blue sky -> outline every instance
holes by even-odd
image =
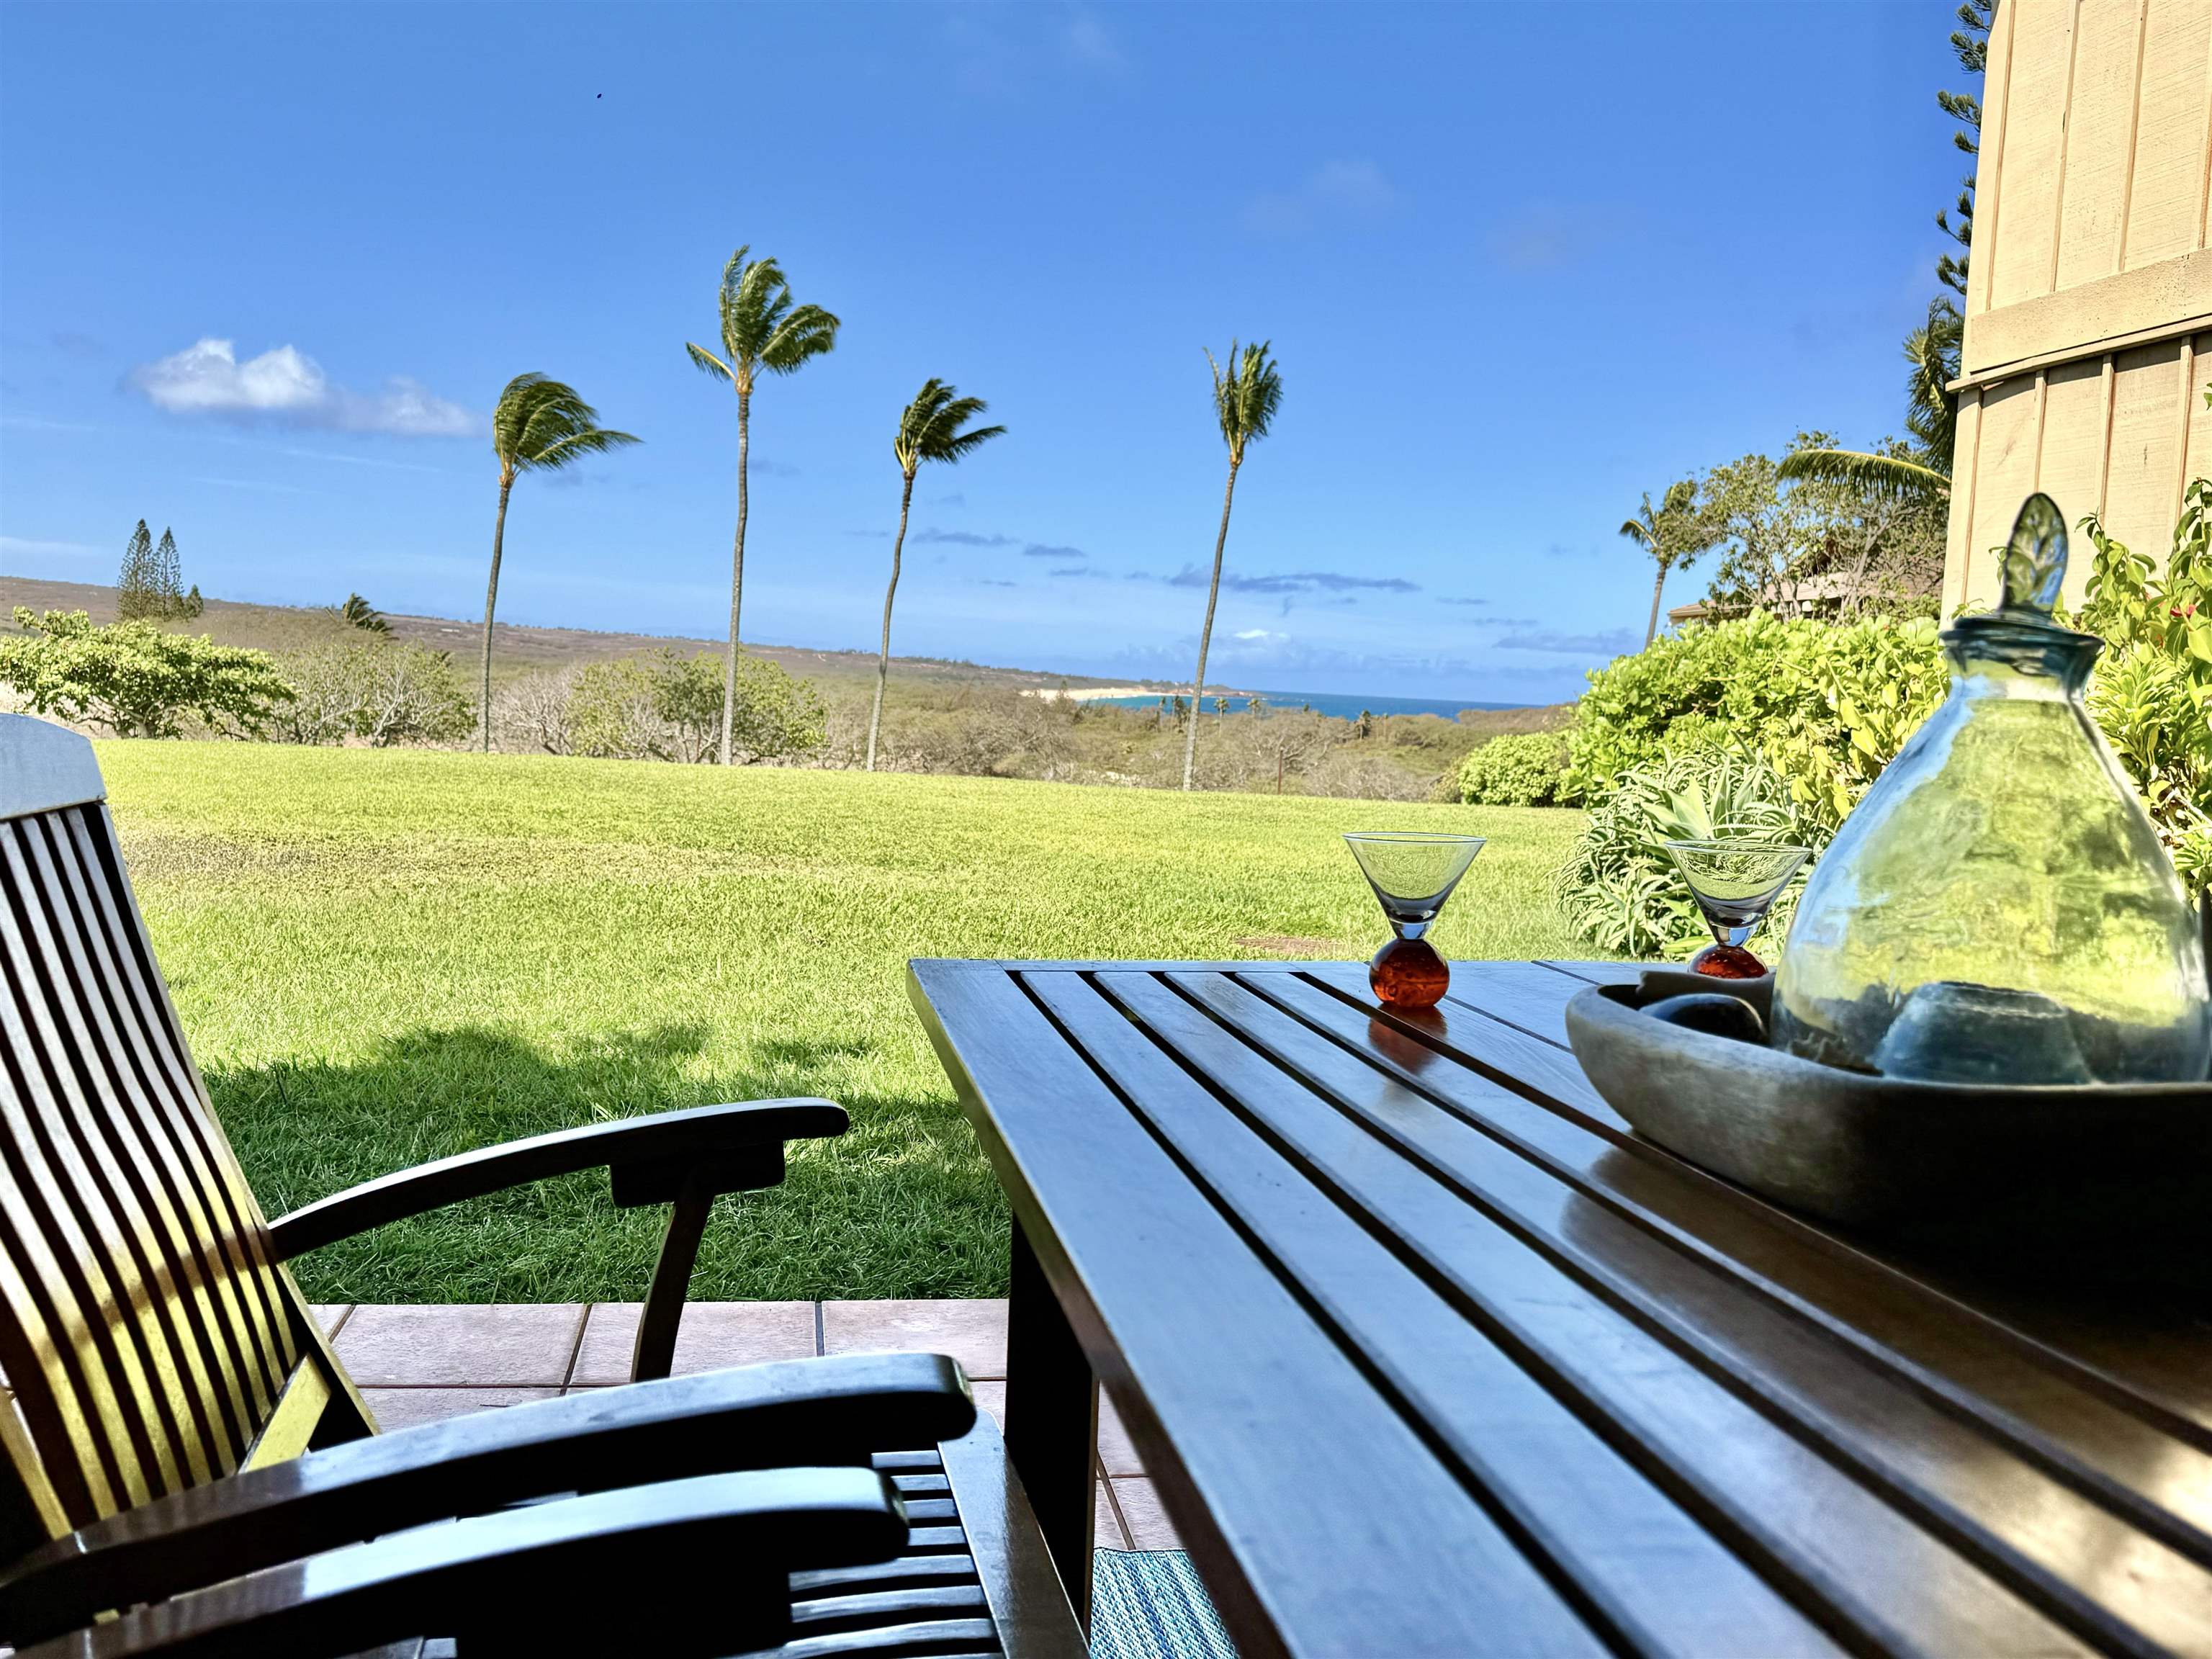
[[[733,511],[735,399],[687,365],[684,341],[710,343],[721,262],[740,241],[781,258],[799,295],[843,318],[838,349],[756,398],[745,635],[767,642],[872,648],[899,488],[889,442],[899,408],[931,374],[986,398],[1009,436],[918,483],[896,649],[1111,676],[1188,673],[1225,470],[1201,348],[1271,338],[1287,385],[1280,416],[1240,478],[1213,677],[1269,688],[1534,702],[1574,695],[1588,667],[1641,641],[1649,568],[1614,531],[1644,489],[1818,424],[1868,441],[1899,424],[1902,335],[1924,313],[1942,238],[1930,222],[1965,167],[1932,93],[1958,82],[1945,4],[1251,6],[0,5],[0,569],[111,580],[133,520],[175,527],[187,579],[223,597],[479,616],[496,487],[483,417],[512,374],[550,371],[646,442],[568,477],[524,479],[510,516],[501,619],[719,635]]]

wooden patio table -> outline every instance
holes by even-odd
[[[909,979],[915,1002],[1014,1212],[1006,1439],[1072,1592],[1087,1598],[1096,1383],[1103,1380],[1243,1656],[2212,1653],[2212,1324],[2203,1304],[2088,1303],[1982,1285],[1852,1241],[1765,1203],[1636,1137],[1588,1085],[1566,1044],[1563,1007],[1585,984],[1633,977],[1618,963],[1464,962],[1434,1015],[1386,1015],[1358,964],[915,961]]]

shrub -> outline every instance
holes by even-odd
[[[1496,737],[1468,756],[1459,773],[1459,799],[1468,804],[1519,806],[1550,805],[1558,803],[1565,777],[1568,754],[1565,740],[1557,733],[1531,733]]]
[[[1570,734],[1566,799],[1598,799],[1608,786],[1672,750],[1701,745],[1718,732],[1744,751],[1758,751],[1787,780],[1794,799],[1833,828],[1940,700],[1948,684],[1934,623],[1927,618],[1872,618],[1845,626],[1757,614],[1691,629],[1593,673]]]
[[[220,735],[257,735],[265,731],[292,694],[268,653],[216,645],[210,638],[168,633],[142,619],[95,627],[85,611],[36,613],[17,606],[13,617],[22,635],[0,641],[0,681],[19,693],[34,712],[105,726],[118,736],[179,737],[191,720]]]
[[[331,645],[289,653],[280,663],[294,696],[277,725],[279,735],[301,744],[333,744],[355,737],[378,747],[403,743],[445,743],[465,738],[476,725],[476,708],[449,654],[380,636],[360,643]]]
[[[578,671],[572,667],[530,672],[495,690],[493,699],[493,731],[495,742],[501,750],[565,756],[574,753],[570,709]]]
[[[563,733],[574,753],[605,757],[654,758],[695,763],[712,760],[719,752],[723,701],[723,664],[708,653],[689,656],[665,648],[645,655],[587,665],[575,672],[566,711]],[[732,759],[740,763],[796,757],[817,749],[823,740],[825,714],[811,685],[769,660],[739,656]]]
[[[2094,517],[2083,520],[2097,552],[2081,622],[2109,641],[2109,651],[2089,690],[2089,708],[2143,799],[2185,881],[2197,893],[2212,892],[2212,483],[2199,478],[2191,484],[2165,571],[2109,538]]]
[[[1669,753],[1624,775],[1594,808],[1574,854],[1556,878],[1555,892],[1565,915],[1583,936],[1600,947],[1635,956],[1685,950],[1711,938],[1662,843],[1668,840],[1753,835],[1821,848],[1834,833],[1820,813],[1795,798],[1790,781],[1761,757],[1726,749],[1700,748]],[[1784,934],[1799,886],[1795,883],[1766,924],[1778,939]]]

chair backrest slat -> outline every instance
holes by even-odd
[[[0,1358],[53,1498],[74,1525],[235,1470],[267,1425],[301,1361],[304,1304],[269,1253],[266,1225],[205,1098],[130,892],[88,744],[41,723],[0,715]]]
[[[118,1040],[105,1051],[111,1068],[121,1062],[130,1075],[114,1074],[115,1098],[125,1110],[102,1115],[143,1135],[168,1199],[188,1218],[185,1248],[210,1273],[226,1314],[226,1340],[252,1399],[252,1422],[264,1420],[295,1357],[283,1299],[266,1247],[265,1224],[206,1102],[161,985],[129,892],[106,813],[83,808],[58,815],[70,825],[76,856],[70,884],[116,1020]]]

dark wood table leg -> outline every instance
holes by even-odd
[[[1096,1457],[1097,1388],[1089,1364],[1018,1219],[1012,1224],[1005,1440],[1066,1592],[1086,1632],[1089,1627],[1094,1517],[1093,1468]]]

